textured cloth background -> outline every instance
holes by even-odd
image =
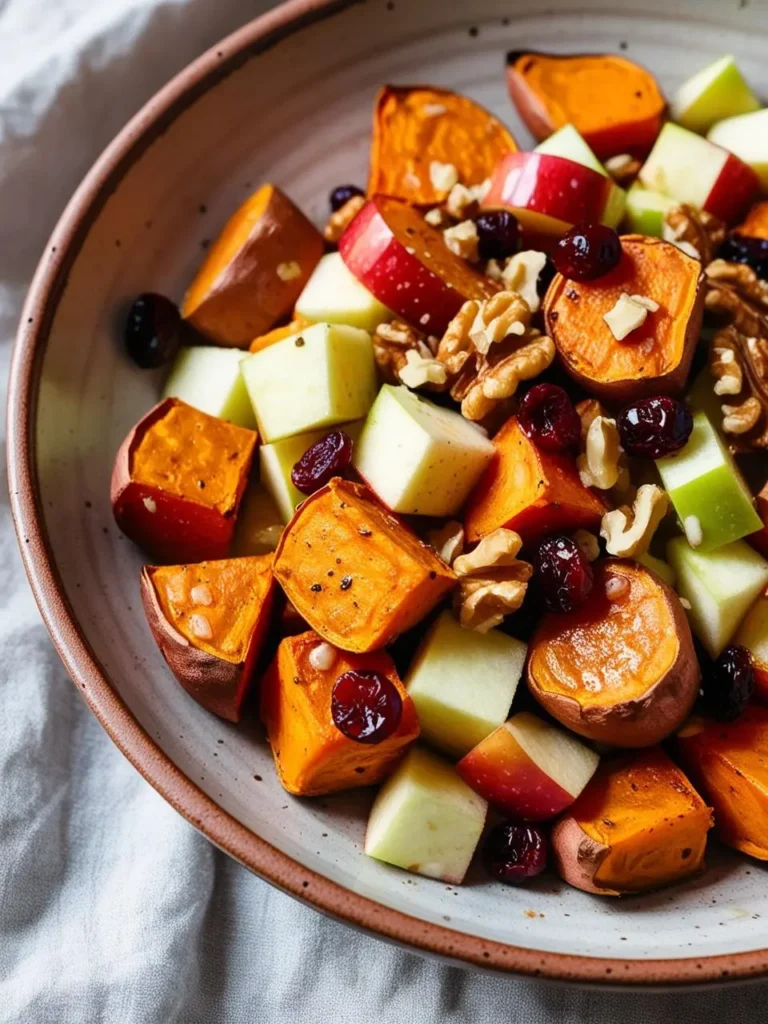
[[[12,1024],[235,1024],[373,1021],[377,1024],[484,1022],[644,1024],[649,1021],[753,1023],[766,1020],[766,986],[673,995],[607,994],[470,973],[405,953],[326,919],[275,891],[217,851],[156,795],[115,748],[69,683],[44,630],[23,576],[11,525],[3,467],[0,501],[0,1022]],[[0,0],[0,385],[4,390],[12,336],[25,288],[56,217],[88,166],[123,123],[159,86],[205,47],[270,5],[256,0]]]

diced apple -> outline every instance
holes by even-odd
[[[687,444],[677,455],[657,460],[656,464],[663,482],[681,522],[692,516],[696,517],[700,523],[703,539],[698,548],[699,552],[707,552],[744,537],[761,528],[762,523],[753,506],[751,494],[735,462],[704,412],[697,412],[693,419],[693,431]]]
[[[482,833],[487,812],[487,803],[461,780],[452,765],[437,756],[419,748],[412,748],[378,793],[371,810],[365,840],[365,854],[406,870],[454,884],[462,882]]]
[[[248,429],[256,429],[256,420],[240,370],[243,353],[236,349],[205,346],[181,347],[174,360],[163,391],[163,398],[177,398],[202,411]]]
[[[746,113],[723,120],[713,126],[707,136],[709,140],[732,153],[753,169],[758,176],[764,191],[768,189],[768,108],[750,113]]]
[[[455,412],[435,405],[403,386],[384,385],[371,409],[354,452],[353,464],[368,485],[387,507],[396,512],[434,516],[449,516],[456,512],[494,455],[494,445],[473,425]]]
[[[732,55],[726,55],[713,62],[689,78],[680,86],[671,103],[672,120],[692,131],[704,134],[717,122],[725,118],[748,113],[759,109],[760,103],[745,81]]]
[[[664,127],[639,175],[640,182],[649,189],[660,192],[678,201],[706,211],[731,224],[741,217],[750,205],[759,187],[759,181],[754,171],[736,156],[721,147],[669,121]]]
[[[322,322],[351,326],[373,332],[379,324],[394,318],[393,312],[376,299],[347,268],[338,252],[326,254],[321,259],[296,303],[294,313],[313,323]]]
[[[760,595],[746,615],[734,638],[734,642],[746,648],[751,653],[755,679],[755,687],[758,695],[763,702],[768,701],[768,592]]]
[[[511,718],[486,738],[459,762],[457,770],[462,779],[501,813],[531,821],[547,820],[558,815],[576,799],[597,768],[600,756],[569,733],[549,724],[525,711]]]
[[[497,630],[492,630],[485,634],[463,629],[450,611],[443,611],[422,641],[404,682],[418,711],[422,737],[438,749],[454,758],[461,758],[506,720],[524,665],[526,654],[526,644]]]
[[[627,192],[625,215],[627,227],[632,232],[639,234],[656,237],[663,237],[665,213],[676,205],[676,201],[667,196],[634,183]]]
[[[295,335],[244,358],[241,369],[256,416],[262,441],[269,443],[294,435],[359,419],[366,415],[376,395],[376,373],[371,336],[359,328],[340,325],[316,324]]]
[[[668,561],[677,574],[677,593],[691,605],[688,614],[692,630],[700,639],[711,656],[716,659],[730,641],[752,603],[768,584],[768,562],[746,542],[740,540],[706,553],[691,547],[685,537],[677,537],[670,541],[667,548]]]
[[[649,551],[635,556],[637,561],[646,568],[652,571],[670,587],[674,587],[676,577],[673,569],[667,562],[650,554]]]
[[[231,553],[232,557],[242,557],[266,554],[274,551],[278,545],[283,528],[283,520],[272,497],[260,483],[252,481],[248,486],[241,502]]]

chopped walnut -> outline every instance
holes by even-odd
[[[462,416],[473,421],[481,421],[491,414],[499,403],[512,397],[522,381],[537,377],[551,365],[555,356],[555,347],[551,338],[532,332],[520,339],[511,339],[499,346],[495,346],[493,352],[487,357],[482,357],[479,369],[466,384],[460,379],[452,389],[453,397],[460,396]]]
[[[540,299],[538,291],[538,279],[545,266],[547,258],[545,253],[534,250],[526,250],[508,258],[502,271],[502,281],[506,289],[519,293],[525,301],[532,313],[537,311],[540,307]]]
[[[738,297],[757,307],[759,312],[768,311],[768,281],[761,280],[752,268],[745,264],[731,263],[717,258],[704,269],[709,285],[718,287],[725,286],[734,289]],[[717,308],[717,302],[713,300],[707,302],[708,308]],[[712,297],[712,287],[709,288],[708,299]]]
[[[331,243],[337,243],[347,227],[360,211],[365,204],[366,200],[365,196],[353,196],[338,210],[331,214],[323,232],[324,238]]]
[[[470,262],[476,262],[479,258],[478,246],[479,240],[476,226],[474,221],[467,220],[443,230],[443,236],[446,246],[456,255]]]
[[[638,490],[632,511],[625,507],[608,512],[603,516],[600,533],[606,542],[606,548],[609,554],[621,557],[632,557],[645,553],[659,524],[668,510],[669,504],[667,493],[655,484],[644,484]]]
[[[495,282],[501,282],[503,278],[503,270],[501,265],[498,260],[492,258],[486,262],[484,271],[485,275]]]
[[[604,162],[604,167],[615,182],[623,187],[628,187],[637,177],[642,165],[641,161],[629,154],[624,153],[613,156],[608,159]]]
[[[738,435],[746,434],[755,428],[764,416],[764,407],[756,397],[750,397],[737,405],[723,404],[721,408],[723,413],[722,428],[727,434]]]
[[[438,161],[431,161],[429,168],[430,181],[434,189],[439,192],[450,192],[458,182],[459,178],[458,171],[455,165]]]
[[[660,306],[655,301],[646,297],[638,295],[630,295],[623,291],[613,307],[603,315],[603,319],[617,341],[623,341],[633,332],[643,325],[649,312],[656,312]]]
[[[430,544],[437,552],[440,558],[451,567],[455,559],[463,554],[465,539],[462,523],[455,521],[448,521],[438,530],[430,531],[427,535],[427,539]]]
[[[480,304],[470,330],[470,338],[477,352],[486,356],[493,344],[503,341],[511,335],[522,336],[530,325],[530,308],[524,298],[515,291],[501,291]]]
[[[664,216],[662,235],[663,239],[676,245],[689,255],[702,261],[705,265],[709,263],[726,237],[726,226],[722,221],[705,211],[698,210],[688,204],[680,204],[669,209]]]
[[[442,206],[436,206],[426,212],[424,216],[425,222],[431,226],[441,230],[449,226],[453,223],[453,219]]]
[[[494,531],[482,540],[472,552],[456,557],[452,567],[460,579],[455,594],[455,610],[462,627],[484,633],[499,625],[506,615],[518,610],[522,604],[533,567],[517,557],[523,542],[517,533],[502,528]]]
[[[426,358],[414,349],[408,349],[405,353],[405,364],[397,371],[399,379],[409,388],[416,389],[423,386],[441,389],[447,382],[447,371],[444,364],[430,355]]]
[[[581,421],[581,433],[582,445],[586,442],[589,429],[593,421],[599,416],[607,417],[608,413],[597,399],[591,398],[583,400],[576,404],[575,409]]]
[[[740,365],[735,356],[734,348],[721,345],[713,344],[710,353],[710,370],[715,380],[714,387],[715,394],[719,396],[728,395],[738,395],[743,385],[743,373]],[[732,327],[727,327],[716,336],[721,339],[736,333]]]
[[[581,482],[588,487],[595,487],[601,490],[608,490],[615,486],[620,477],[620,459],[621,453],[618,430],[614,419],[598,414],[591,422],[586,436],[584,453],[578,457],[577,463]]]
[[[433,354],[422,335],[408,324],[396,320],[389,323],[380,324],[372,337],[375,361],[382,377],[387,383],[400,383],[399,371],[406,366],[408,353],[412,351],[423,359],[431,359]]]
[[[475,216],[479,209],[479,201],[475,192],[471,189],[457,182],[452,188],[446,200],[446,212],[457,221],[462,221]]]
[[[573,539],[583,554],[589,562],[593,562],[597,560],[600,554],[600,550],[598,538],[587,530],[579,529],[573,533]]]

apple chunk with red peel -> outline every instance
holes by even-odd
[[[339,251],[346,267],[379,301],[405,321],[428,334],[441,336],[463,303],[470,299],[485,300],[498,291],[498,286],[449,249],[440,233],[427,224],[418,210],[398,200],[384,196],[374,196],[347,227],[339,242]]]
[[[461,778],[493,806],[506,815],[531,821],[547,820],[561,813],[577,798],[597,767],[600,758],[595,752],[568,733],[539,719],[531,713],[523,712],[512,717],[480,743],[458,763],[457,770]]]

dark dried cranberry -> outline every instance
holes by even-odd
[[[155,293],[143,293],[134,300],[129,312],[124,331],[124,341],[129,356],[140,368],[149,369],[160,367],[171,360],[179,347],[181,331],[181,317],[177,307],[170,299]]]
[[[714,662],[699,658],[702,669],[701,703],[704,711],[717,720],[726,722],[733,721],[741,715],[752,696],[754,688],[754,671],[750,652],[743,647],[733,644],[728,646]]]
[[[581,421],[566,391],[558,385],[547,383],[541,383],[530,388],[521,401],[518,417],[519,424],[524,434],[539,448],[548,452],[562,452],[579,444],[581,432]]]
[[[475,219],[480,257],[485,260],[495,259],[503,260],[517,252],[520,240],[520,231],[517,219],[513,214],[505,210],[493,210],[480,213]]]
[[[638,400],[621,411],[616,421],[622,446],[627,453],[634,456],[657,459],[672,455],[682,449],[689,440],[693,427],[692,415],[685,403],[669,396],[656,396]]]
[[[542,872],[546,868],[548,853],[548,841],[544,832],[536,826],[505,822],[494,827],[486,837],[483,849],[483,856],[488,873],[497,880],[510,885],[515,885]]]
[[[768,280],[768,239],[741,235],[734,233],[725,240],[718,253],[720,258],[730,262],[749,265],[761,279]]]
[[[593,573],[591,565],[574,540],[566,536],[551,536],[546,538],[539,544],[534,557],[534,573],[536,588],[546,608],[551,611],[567,613],[579,608],[588,598],[593,586]]]
[[[338,677],[332,690],[331,711],[334,724],[346,737],[361,743],[376,744],[390,736],[398,728],[402,714],[402,702],[399,692],[390,680],[377,672],[368,670],[351,670]]]
[[[339,186],[333,189],[329,196],[329,201],[332,212],[337,212],[351,199],[358,196],[364,196],[364,191],[355,185],[348,184]]]
[[[329,482],[331,478],[340,474],[351,462],[353,443],[350,437],[343,430],[337,429],[332,431],[307,449],[292,469],[291,478],[295,487],[304,494],[310,495]]]
[[[558,272],[567,278],[579,281],[587,281],[600,278],[615,268],[620,262],[622,251],[619,235],[612,228],[599,224],[584,224],[573,227],[559,240],[553,254],[553,260]]]
[[[557,272],[557,270],[551,256],[547,255],[546,261],[544,266],[540,272],[537,281],[537,292],[540,298],[544,297],[549,287]]]

